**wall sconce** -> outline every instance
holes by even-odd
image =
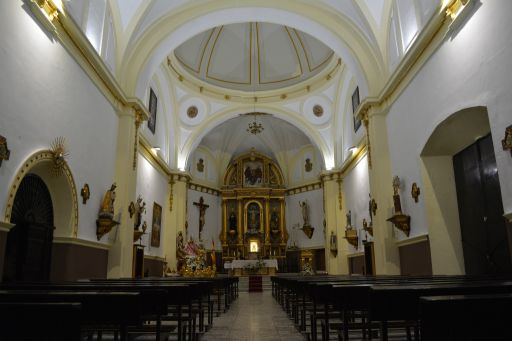
[[[443,5],[445,6],[443,6],[446,10],[446,14],[450,16],[452,20],[455,20],[462,11],[466,6],[468,4],[469,0],[444,0]]]
[[[160,147],[156,146],[155,146],[151,148],[151,152],[156,156],[158,155],[158,153],[161,149]]]
[[[512,125],[511,125],[507,127],[505,131],[505,136],[503,140],[502,139],[502,144],[503,150],[509,150],[512,157]]]
[[[0,135],[0,166],[2,165],[2,161],[5,160],[9,160],[10,155],[10,151],[7,146],[7,140],[4,136]]]
[[[355,153],[356,153],[358,148],[354,146],[352,146],[346,150],[353,155]]]

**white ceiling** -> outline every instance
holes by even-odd
[[[267,23],[255,23],[247,22],[220,26],[200,33],[179,46],[174,52],[178,63],[184,66],[185,70],[201,80],[214,85],[236,90],[250,91],[271,90],[293,85],[310,78],[323,70],[329,63],[334,54],[331,49],[316,39],[307,34],[282,25]]]
[[[231,119],[216,127],[202,139],[200,146],[209,150],[214,153],[222,152],[236,156],[249,151],[253,148],[277,160],[277,155],[292,150],[296,150],[304,146],[312,144],[308,137],[296,127],[287,122],[269,115],[241,115],[241,116]],[[246,131],[249,124],[255,120],[258,123],[262,124],[264,128],[262,132],[256,135]]]

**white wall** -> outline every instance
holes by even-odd
[[[401,191],[403,211],[411,216],[411,237],[428,232],[425,216],[423,196],[416,205],[410,195],[411,184],[415,181],[422,188],[419,154],[435,127],[447,117],[461,109],[476,106],[487,106],[496,156],[505,212],[512,212],[512,159],[509,152],[502,151],[501,144],[506,126],[512,124],[512,78],[509,73],[512,68],[512,25],[510,25],[510,15],[512,11],[512,2],[506,1],[481,1],[459,30],[454,30],[451,35],[428,61],[401,95],[392,106],[387,117],[387,123],[392,169],[392,173],[401,177],[403,187]],[[405,238],[401,232],[397,234],[399,239]]]
[[[221,197],[210,194],[188,189],[187,196],[187,210],[188,232],[188,236],[192,236],[196,242],[199,238],[199,210],[197,206],[193,205],[194,202],[199,202],[201,196],[203,197],[205,205],[209,205],[209,208],[205,212],[205,224],[203,228],[202,235],[203,244],[206,249],[212,249],[212,239],[214,240],[216,249],[221,250],[221,245],[219,237],[221,231],[222,207],[221,205],[222,201]]]
[[[167,197],[169,185],[167,177],[152,166],[145,157],[139,154],[137,168],[137,175],[136,196],[141,195],[146,205],[146,214],[142,214],[142,222],[146,221],[148,228],[146,232],[148,234],[142,236],[142,244],[146,246],[145,250],[145,254],[163,257],[163,251],[164,239],[168,236],[173,234],[169,231],[175,227],[165,220],[166,217],[165,210],[169,210]],[[151,239],[153,212],[153,207],[155,202],[162,207],[162,216],[160,238],[160,247],[151,246]],[[136,198],[132,198],[133,202],[136,202]]]
[[[285,198],[286,210],[286,226],[289,236],[288,245],[292,247],[295,236],[296,245],[300,248],[317,248],[324,247],[325,241],[325,237],[323,223],[324,218],[323,197],[323,189],[316,190],[290,195]],[[302,228],[304,222],[302,216],[300,204],[298,203],[305,200],[309,206],[310,223],[314,230],[312,238],[310,239],[298,228]]]
[[[370,222],[368,209],[369,195],[369,177],[367,157],[365,155],[357,164],[346,176],[343,181],[343,186],[345,195],[343,204],[346,211],[351,210],[351,223],[353,227],[358,229],[359,244],[357,249],[350,245],[349,246],[349,252],[359,251],[363,251],[363,246],[362,241],[366,238],[366,233],[363,229],[363,218]],[[343,234],[346,226],[346,220],[341,225]],[[370,240],[372,236],[368,235],[368,240]]]
[[[91,198],[84,206],[79,196],[79,221],[78,236],[83,239],[96,240],[96,229],[95,222],[103,195],[114,180],[115,161],[118,121],[115,111],[74,60],[61,45],[43,31],[21,1],[0,1],[0,34],[0,101],[0,134],[6,137],[11,154],[10,160],[3,162],[0,168],[0,212],[3,219],[8,192],[16,173],[26,159],[35,152],[42,149],[48,149],[52,141],[59,136],[64,136],[70,152],[68,162],[74,177],[78,193],[85,183],[90,184]],[[101,242],[107,242],[104,237]]]

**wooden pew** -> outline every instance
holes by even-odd
[[[436,296],[424,297],[420,298],[419,314],[420,319],[421,341],[427,341],[451,340],[456,341],[489,340],[512,340],[512,330],[511,326],[512,320],[512,294],[490,294],[488,295],[470,295]]]
[[[380,322],[381,340],[388,340],[388,322],[397,320],[402,321],[419,321],[419,303],[420,297],[427,296],[452,295],[467,295],[497,293],[512,293],[512,281],[472,281],[466,282],[460,281],[451,283],[406,284],[398,285],[377,285],[370,288],[368,297],[370,321],[376,321]]]
[[[9,340],[26,341],[81,341],[81,336],[80,322],[81,314],[81,303],[50,303],[2,302],[0,305],[0,340],[11,341]]]
[[[104,328],[111,329],[113,328],[119,331],[121,341],[127,340],[127,334],[128,326],[136,326],[141,324],[142,320],[141,312],[137,309],[141,304],[141,295],[136,292],[105,292],[83,291],[63,291],[41,290],[0,290],[0,303],[80,303],[81,307],[79,320],[82,331],[89,328],[95,330],[100,330]],[[30,324],[26,327],[31,328]]]

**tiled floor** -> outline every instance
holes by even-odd
[[[293,324],[282,309],[271,296],[271,292],[266,291],[262,293],[252,293],[240,292],[239,297],[232,305],[228,311],[219,317],[214,318],[213,327],[201,339],[201,341],[283,341],[304,341],[305,339],[295,328]]]

